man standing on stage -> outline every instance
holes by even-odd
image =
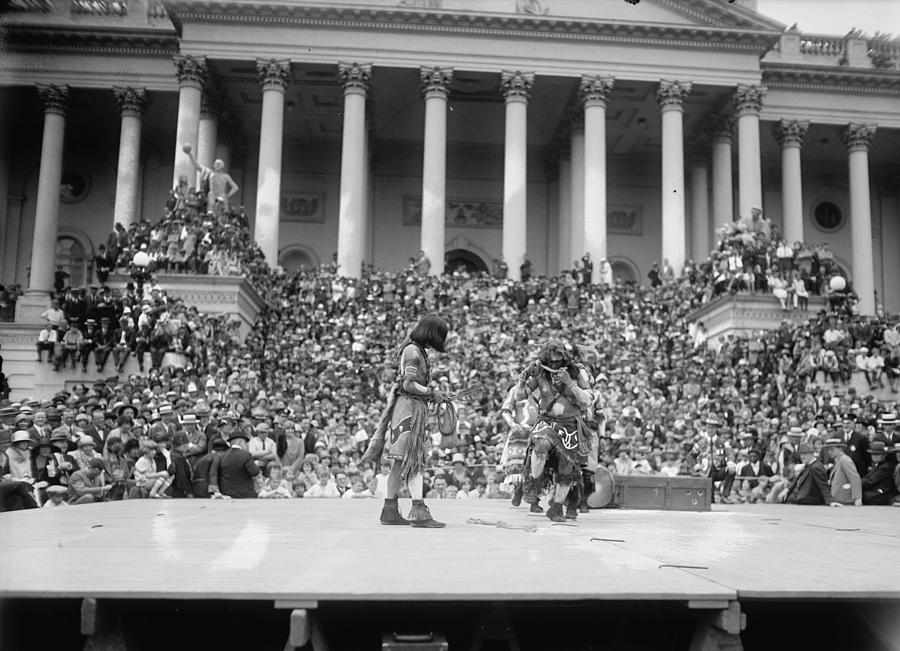
[[[427,348],[444,353],[449,325],[438,315],[429,315],[422,318],[401,345],[398,377],[388,397],[388,403],[368,448],[360,463],[378,461],[386,444],[386,458],[392,460],[381,521],[385,525],[411,525],[415,527],[430,528],[444,527],[445,523],[434,520],[423,500],[423,472],[428,451],[429,436],[425,428],[428,403],[440,404],[448,399],[441,391],[430,385],[431,377]],[[405,483],[414,501],[408,520],[403,518],[399,511],[398,498],[401,486]],[[389,430],[390,440],[384,440]]]

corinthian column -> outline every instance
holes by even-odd
[[[114,214],[114,222],[121,222],[126,228],[137,221],[141,133],[143,115],[149,103],[149,96],[144,88],[114,87],[114,94],[121,113],[121,127]]]
[[[558,229],[558,252],[557,273],[567,268],[571,258],[570,254],[571,240],[572,169],[571,160],[571,142],[567,139],[560,143],[558,154],[559,185],[558,198],[558,210],[559,214]]]
[[[579,260],[584,255],[585,193],[584,185],[585,177],[585,139],[583,110],[578,109],[569,116],[570,138],[570,189],[571,193],[570,210],[570,222],[569,259],[560,262],[562,269],[572,269],[574,260]],[[595,265],[599,265],[600,260],[595,260]]]
[[[65,118],[69,96],[69,86],[38,85],[38,91],[44,106],[44,126],[39,173],[29,282],[26,294],[16,303],[16,322],[37,323],[41,321],[40,314],[48,307],[54,279],[55,255],[58,227],[59,197],[62,170]]]
[[[262,106],[254,238],[261,249],[269,265],[273,267],[278,264],[280,210],[280,194],[285,90],[290,79],[290,61],[270,59],[256,61],[258,79],[262,93]]]
[[[683,125],[684,99],[693,91],[691,82],[670,81],[662,80],[657,93],[657,100],[661,108],[662,128],[662,252],[663,263],[667,258],[676,276],[681,274],[686,260],[686,236],[685,219]]]
[[[802,179],[800,150],[809,126],[809,121],[787,120],[782,120],[774,126],[773,132],[782,149],[782,215],[784,239],[791,244],[804,239],[803,224]]]
[[[708,180],[709,173],[708,158],[708,144],[704,141],[695,144],[690,154],[691,203],[691,257],[696,262],[703,261],[710,253],[709,229],[709,206],[708,197],[709,193]]]
[[[581,80],[579,90],[584,109],[584,226],[583,235],[585,252],[590,254],[594,262],[591,283],[599,283],[600,261],[607,258],[607,203],[606,134],[605,124],[607,100],[614,85],[614,77],[584,75]]]
[[[853,286],[858,297],[858,310],[861,315],[875,315],[875,296],[873,252],[868,151],[877,129],[877,125],[855,124],[850,123],[842,136],[848,152],[851,220],[851,230]]]
[[[520,280],[520,266],[523,262],[527,247],[527,106],[534,81],[534,73],[528,73],[503,71],[501,75],[500,88],[505,98],[506,108],[503,229],[502,234],[502,251],[503,257],[509,268],[509,277],[515,280]]]
[[[425,104],[425,122],[424,145],[421,237],[420,248],[430,262],[429,274],[442,275],[444,270],[446,196],[446,142],[447,120],[447,98],[453,79],[453,72],[452,68],[428,67],[423,66],[420,70],[420,81]]]
[[[199,135],[199,123],[202,88],[206,84],[208,73],[206,57],[194,57],[190,55],[175,55],[173,60],[179,85],[179,100],[176,133],[176,144],[172,187],[176,187],[180,176],[184,175],[189,181],[195,178],[195,170],[188,156],[182,149],[184,145],[190,145],[193,151],[197,150]]]
[[[733,98],[738,120],[739,197],[739,218],[750,220],[753,206],[762,207],[762,194],[759,119],[763,99],[767,91],[766,87],[758,86],[738,85]]]
[[[712,216],[714,226],[734,221],[734,205],[732,175],[732,150],[733,124],[729,118],[718,118],[713,122],[711,133],[713,143],[712,152],[712,181],[713,185],[712,194]]]
[[[198,141],[196,157],[198,162],[205,167],[212,168],[216,157],[215,152],[217,144],[218,130],[218,124],[215,101],[212,89],[208,86],[203,89],[201,103],[198,132]],[[200,177],[198,173],[198,185]]]
[[[338,255],[339,273],[348,277],[360,278],[361,272],[361,263],[365,257],[365,246],[368,232],[365,189],[366,160],[364,155],[366,134],[365,125],[365,106],[372,73],[372,64],[340,63],[338,69],[344,92],[343,130],[338,235]],[[439,256],[443,261],[443,251]]]

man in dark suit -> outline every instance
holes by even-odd
[[[249,438],[242,428],[235,428],[229,438],[230,447],[228,451],[214,457],[209,472],[209,490],[214,498],[257,498],[257,493],[253,478],[260,474],[260,470],[247,450]]]
[[[101,324],[99,328],[95,333],[94,341],[95,345],[94,354],[98,372],[102,372],[106,362],[112,351],[114,343],[114,330],[111,325],[111,319],[107,316],[102,316],[100,320]]]
[[[809,505],[827,505],[832,503],[832,497],[825,466],[817,456],[812,445],[808,443],[801,443],[798,448],[798,452],[804,465],[803,469],[799,472],[791,484],[785,499],[786,503]]]
[[[868,437],[861,431],[861,427],[857,427],[857,421],[851,415],[845,415],[842,421],[842,429],[840,435],[844,443],[844,451],[852,460],[861,478],[867,474],[869,461],[868,454]]]
[[[893,476],[896,463],[895,459],[889,458],[887,454],[887,445],[881,441],[876,441],[871,444],[870,453],[872,460],[872,465],[869,471],[862,479],[863,505],[890,505],[896,492]]]
[[[739,478],[749,478],[765,476],[766,477],[772,477],[774,473],[771,467],[761,460],[761,455],[759,449],[754,447],[749,450],[749,462],[742,467],[739,473]]]

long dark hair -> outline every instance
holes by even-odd
[[[442,317],[432,314],[424,317],[420,320],[411,332],[409,336],[409,340],[417,344],[423,348],[429,347],[439,352],[445,352],[445,345],[447,336],[449,329],[449,325]]]

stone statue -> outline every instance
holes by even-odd
[[[182,149],[188,156],[193,166],[201,175],[201,192],[204,185],[208,183],[207,202],[207,212],[216,214],[227,213],[229,209],[229,198],[239,191],[239,186],[225,170],[224,163],[221,159],[215,159],[212,170],[200,164],[193,155],[191,145],[185,144]]]

